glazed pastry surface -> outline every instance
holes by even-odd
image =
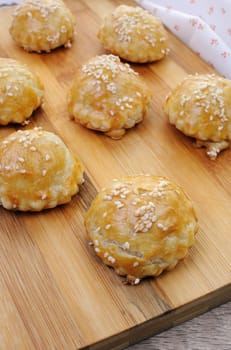
[[[70,11],[62,0],[24,0],[21,4],[16,7],[10,29],[10,33],[15,42],[28,51],[43,52],[41,51],[49,52],[53,49],[63,45],[70,48],[74,33],[75,22],[71,12]]]
[[[159,18],[156,17],[139,7],[133,7],[124,5],[120,5],[110,15],[106,16],[102,24],[98,33],[98,37],[106,49],[112,53],[119,56],[127,61],[141,63],[150,62],[162,59],[169,52],[168,43],[168,38],[167,33],[162,24]]]
[[[169,270],[175,267],[179,260],[183,259],[194,242],[194,237],[198,228],[196,215],[191,201],[181,187],[162,177],[147,175],[139,175],[137,176],[128,176],[114,181],[107,187],[99,192],[88,210],[85,221],[87,232],[97,254],[105,264],[114,268],[117,274],[125,276],[129,283],[136,284],[143,278],[147,276],[157,276],[165,270]]]
[[[4,208],[9,209],[25,211],[39,211],[48,208],[52,208],[60,204],[66,203],[70,201],[72,196],[78,192],[79,186],[83,181],[83,167],[79,161],[69,150],[58,136],[53,133],[42,130],[38,128],[27,130],[14,132],[3,140],[0,144],[0,203]]]
[[[77,70],[68,94],[68,104],[70,114],[74,120],[88,128],[100,131],[115,139],[121,138],[125,133],[127,129],[142,121],[146,113],[151,97],[150,92],[144,82],[134,70],[127,64],[121,63],[119,57],[112,55],[101,55],[93,58]]]
[[[15,60],[7,58],[0,58],[0,125],[6,125],[10,123],[22,123],[31,116],[34,110],[36,109],[42,104],[44,95],[44,88],[38,76],[29,69],[26,65],[22,64]]]
[[[195,138],[199,147],[203,146],[207,148],[207,154],[211,159],[215,159],[221,150],[229,147],[231,136],[231,81],[215,75],[197,75],[188,75],[167,97],[164,103],[163,107],[168,116],[170,123],[174,125],[186,135]]]

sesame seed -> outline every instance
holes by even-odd
[[[30,152],[31,151],[33,152],[37,150],[37,148],[33,146],[31,146],[30,148]]]
[[[43,178],[47,173],[47,170],[45,169],[42,170],[42,174]]]
[[[95,252],[99,253],[100,251],[101,250],[97,247],[94,248]]]
[[[111,228],[111,224],[107,224],[105,227],[106,231],[107,230]]]
[[[44,193],[41,198],[43,199],[41,200],[45,200],[47,197],[48,196]]]
[[[97,247],[99,245],[99,241],[98,240],[94,240],[94,243]]]
[[[123,207],[125,205],[123,203],[119,201],[115,201],[114,204],[115,202],[116,208],[118,208],[119,209]]]
[[[113,265],[116,261],[116,259],[114,257],[110,256],[107,257],[109,258],[107,258],[109,262],[111,262]]]
[[[138,278],[136,278],[134,282],[134,285],[136,285],[140,283],[140,279]]]
[[[137,267],[139,264],[140,263],[136,261],[133,263],[133,267]]]
[[[109,253],[107,252],[106,253],[105,251],[104,256],[106,259],[109,255]]]
[[[112,196],[108,195],[105,195],[103,198],[103,199],[111,201],[109,200],[112,200]]]
[[[19,171],[21,174],[25,174],[26,172],[26,170],[25,169],[20,169]]]
[[[123,249],[126,250],[130,249],[130,243],[129,242],[125,242],[122,246]]]
[[[45,159],[46,161],[50,160],[50,155],[48,154],[45,155]]]
[[[24,163],[25,159],[22,157],[18,157],[18,161],[22,163]]]
[[[167,231],[167,227],[166,227],[161,223],[157,223],[157,227],[164,231]]]

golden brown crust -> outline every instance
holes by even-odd
[[[31,116],[34,110],[40,106],[43,100],[44,92],[44,88],[38,76],[31,71],[28,67],[14,60],[6,58],[0,58],[0,125],[6,125],[9,123],[21,123]]]
[[[68,96],[68,104],[70,113],[76,121],[88,128],[100,131],[115,139],[122,137],[127,128],[131,128],[136,124],[142,121],[146,112],[150,99],[150,93],[142,79],[138,75],[128,64],[121,63],[118,57],[111,55],[102,55],[91,58],[88,62],[78,69],[72,83]]]
[[[94,246],[95,251],[105,264],[113,267],[117,274],[127,276],[128,283],[137,284],[144,276],[157,276],[164,270],[174,268],[178,261],[186,256],[188,249],[194,242],[194,236],[198,228],[196,215],[190,200],[181,188],[166,178],[148,175],[139,175],[137,176],[128,176],[114,181],[109,186],[98,193],[87,213],[85,221],[87,232]]]
[[[9,209],[25,211],[39,211],[48,208],[52,208],[60,204],[69,202],[74,194],[78,192],[79,186],[83,181],[83,169],[78,159],[74,157],[58,136],[50,132],[44,131],[39,128],[35,128],[31,130],[22,131],[20,130],[10,135],[0,143],[0,203],[4,208]]]
[[[215,75],[197,75],[188,75],[167,97],[163,106],[164,110],[168,115],[170,123],[173,124],[186,135],[195,138],[200,141],[199,144],[208,148],[207,153],[211,159],[215,159],[220,150],[228,147],[231,139],[231,81]]]
[[[155,17],[141,8],[128,6],[124,5],[120,5],[109,15],[105,19],[98,33],[98,37],[104,45],[107,50],[114,54],[119,56],[124,59],[133,62],[141,63],[150,62],[162,59],[169,52],[167,34],[159,18]]]
[[[74,26],[75,24],[73,16],[62,0],[43,0],[39,1],[35,0],[24,0],[15,10],[12,23],[10,29],[10,34],[17,43],[27,51],[34,51],[39,52],[44,51],[48,52],[51,50],[63,45],[67,47],[71,47],[71,41],[74,35]]]

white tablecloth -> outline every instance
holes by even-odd
[[[135,0],[137,4],[138,4],[149,11],[153,14],[161,18],[162,22],[177,36],[187,45],[191,48],[210,64],[221,74],[228,78],[231,78],[231,0],[145,0]]]

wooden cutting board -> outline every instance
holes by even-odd
[[[169,125],[161,107],[166,94],[187,74],[197,72],[204,73],[214,71],[170,33],[171,51],[170,56],[157,63],[133,66],[144,78],[153,92],[152,103],[145,121],[131,130],[119,141],[114,141],[103,135],[86,129],[69,120],[66,102],[66,92],[77,67],[91,57],[105,52],[96,36],[102,17],[123,1],[97,0],[80,1],[70,0],[66,2],[72,10],[77,20],[77,37],[71,49],[59,49],[49,54],[29,54],[16,46],[8,33],[13,8],[0,9],[1,38],[0,43],[0,55],[21,60],[38,72],[46,87],[45,106],[34,113],[30,124],[23,129],[39,125],[60,135],[68,146],[78,155],[84,164],[86,181],[79,194],[74,197],[70,204],[39,213],[15,213],[0,209],[1,224],[0,229],[0,326],[1,332],[0,349],[42,349],[121,349],[145,337],[163,330],[201,313],[216,305],[231,299],[231,236],[230,232],[231,216],[230,204],[231,194],[231,150],[224,151],[216,161],[209,160],[202,149],[194,149],[192,140],[184,136]],[[191,250],[189,256],[173,270],[156,278],[147,279],[137,286],[123,285],[121,279],[112,270],[101,263],[89,246],[84,227],[84,215],[97,191],[117,176],[142,172],[166,176],[184,188],[193,201],[198,215],[200,227],[195,245]],[[14,131],[13,127],[0,127],[0,138]]]

